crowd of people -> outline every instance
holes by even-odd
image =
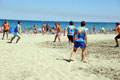
[[[32,34],[36,34],[40,33],[45,34],[50,34],[48,33],[53,34],[55,34],[56,33],[54,27],[52,27],[47,23],[46,25],[44,22],[41,28],[39,26],[38,28],[36,24],[34,24],[34,27],[30,27],[26,28],[26,27],[23,28],[21,33]],[[96,31],[96,26],[94,25],[91,30],[89,27],[87,31],[88,31],[88,34],[95,34],[99,33],[108,34],[116,33],[116,31],[115,31],[111,28],[108,29],[110,30],[106,30],[102,25],[101,27],[98,32],[98,27]],[[7,20],[5,20],[5,21],[0,29],[0,33],[4,32],[2,33],[4,33],[3,38],[4,40],[5,33],[8,37],[8,31],[10,27],[10,26]],[[2,27],[6,25],[7,27]],[[4,30],[2,29],[4,28]],[[59,23],[59,25],[60,25],[60,24]]]
[[[63,32],[64,32],[63,36],[65,36],[67,30],[67,35],[69,44],[73,43],[74,45],[74,47],[69,60],[68,61],[69,63],[72,59],[72,58],[79,47],[81,48],[82,52],[82,57],[81,61],[83,61],[85,57],[85,50],[87,46],[88,42],[87,44],[87,35],[88,29],[90,33],[90,30],[85,27],[86,23],[85,21],[82,21],[80,26],[78,27],[74,26],[74,22],[72,21],[70,21],[68,26],[66,26],[66,27]],[[57,37],[60,43],[60,37],[62,32],[60,24],[57,22],[55,22],[55,26],[57,27],[50,27],[48,23],[45,27],[45,24],[42,25],[41,32],[43,34],[48,34],[46,33],[51,32],[53,34],[55,34],[54,43],[55,41],[56,43]],[[15,42],[18,43],[18,41],[19,41],[21,37],[20,36],[22,32],[21,27],[21,21],[18,21],[18,25],[14,28],[14,32],[13,36],[10,41],[9,43],[13,43],[11,42],[16,38],[14,37],[18,37],[17,41]],[[10,26],[8,22],[7,21],[6,19],[5,21],[2,26],[3,26],[3,35],[2,39],[3,41],[6,33],[6,39],[8,39],[8,33]],[[120,24],[118,23],[116,23],[116,25],[115,29],[111,30],[113,31],[117,31],[118,33],[118,34],[115,38],[116,46],[114,47],[119,47],[118,39],[120,39]],[[34,28],[33,33],[36,34],[38,33],[38,30],[37,25],[34,25]],[[103,33],[105,32],[105,28],[103,27],[101,27],[100,32]],[[97,27],[93,26],[93,33],[96,34],[96,28]],[[56,35],[54,31],[54,30],[56,30]]]
[[[92,31],[89,27],[88,29],[88,33],[91,34],[95,34],[99,33],[106,34],[116,34],[116,31],[113,30],[115,29],[109,28],[107,31],[102,25],[98,32],[97,33],[96,28],[95,24],[92,28]]]

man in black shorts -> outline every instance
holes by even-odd
[[[3,40],[6,32],[6,39],[8,39],[8,31],[10,27],[9,23],[8,23],[6,19],[5,21],[2,26],[3,26],[3,36],[2,38]]]
[[[73,21],[70,21],[69,23],[70,25],[65,28],[64,33],[64,37],[67,29],[67,34],[69,42],[69,43],[73,43],[73,37],[75,30],[75,26],[72,24],[74,24]]]
[[[73,44],[73,36],[71,35],[67,35],[68,39],[69,39],[69,43],[72,42]]]
[[[118,31],[118,34],[115,38],[116,46],[114,47],[119,47],[118,39],[120,39],[120,27],[119,23],[116,23],[116,29],[115,27],[114,31]]]

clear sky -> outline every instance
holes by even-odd
[[[85,20],[83,21],[98,22],[120,22],[120,0],[0,0],[0,19],[11,19],[34,20],[40,20],[49,21],[47,20],[54,21],[69,21],[71,20],[76,21],[80,21]]]

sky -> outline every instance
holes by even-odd
[[[30,20],[34,20],[51,21],[84,21],[82,20],[89,22],[120,22],[120,0],[0,0],[0,19],[9,19]]]

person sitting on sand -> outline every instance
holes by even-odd
[[[101,27],[100,30],[101,33],[105,33],[105,28],[103,27]]]
[[[4,38],[6,32],[6,39],[8,39],[8,31],[10,27],[9,23],[8,23],[6,19],[5,21],[2,26],[3,26],[3,34],[2,41]]]
[[[60,43],[61,30],[60,24],[59,24],[56,22],[55,24],[56,26],[57,27],[52,29],[57,30],[57,32],[55,36],[54,42],[56,42],[57,36]]]
[[[18,38],[16,42],[17,44],[20,39],[21,31],[21,21],[18,21],[18,25],[16,27],[14,31],[14,35],[11,40],[10,43],[12,43],[12,41],[13,41],[15,37],[19,37]]]
[[[115,38],[116,46],[114,47],[119,47],[118,39],[120,39],[120,24],[118,23],[116,23],[116,28],[113,30],[118,32],[118,34]]]
[[[75,30],[75,26],[72,24],[74,24],[73,21],[70,21],[69,23],[70,25],[65,28],[64,33],[64,37],[67,29],[67,35],[69,42],[69,43],[73,43],[73,37]]]
[[[71,56],[69,60],[68,61],[69,63],[72,59],[72,58],[79,47],[82,49],[82,57],[81,61],[83,61],[85,56],[85,50],[87,46],[87,31],[85,27],[85,23],[86,25],[85,21],[82,21],[81,23],[81,27],[76,28],[75,31],[74,35],[73,38],[74,36],[73,40],[74,44],[74,48],[71,54]]]

